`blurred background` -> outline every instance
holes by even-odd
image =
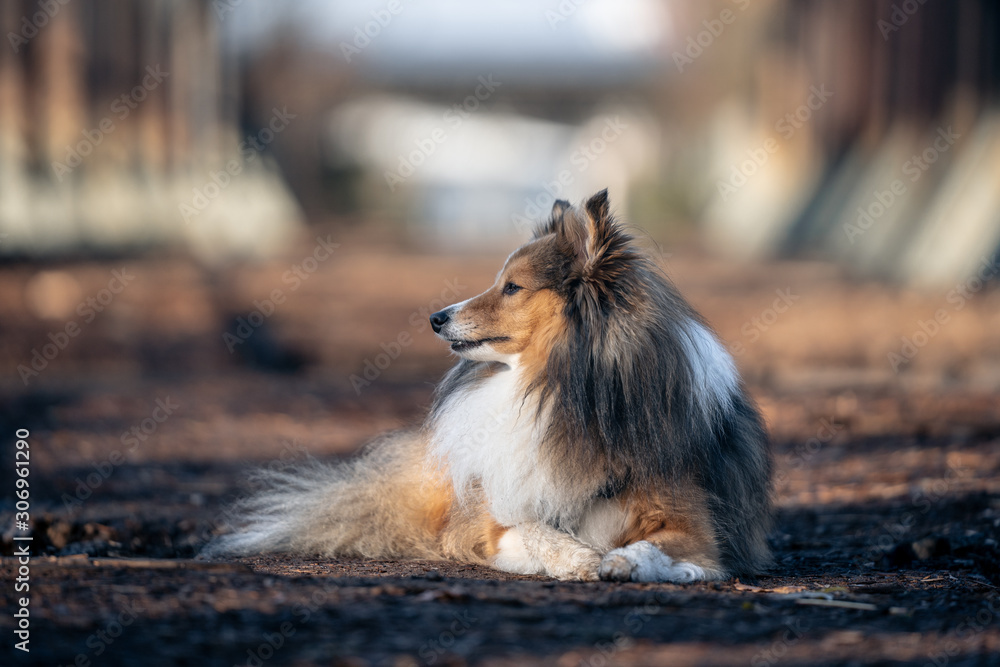
[[[823,590],[903,591],[894,599],[877,598],[881,631],[920,640],[914,664],[926,664],[949,619],[978,617],[983,595],[1000,585],[1000,128],[1000,5],[992,0],[519,0],[463,2],[456,0],[3,0],[0,9],[0,448],[2,486],[0,552],[14,553],[13,437],[18,428],[31,433],[31,542],[36,554],[189,558],[224,525],[248,468],[348,455],[381,431],[419,423],[452,356],[427,325],[428,314],[487,289],[504,259],[559,198],[578,201],[607,186],[613,206],[728,346],[769,424],[777,463],[776,573]],[[31,618],[56,627],[36,638],[48,664],[75,662],[117,609],[124,591],[164,625],[158,658],[230,657],[233,642],[255,647],[288,608],[287,581],[233,585],[180,570],[179,595],[143,570],[132,581],[60,566],[47,570]],[[315,642],[410,653],[453,620],[421,594],[391,643],[378,617],[333,611],[309,631]],[[784,636],[786,615],[738,598],[691,616],[714,646]],[[588,635],[556,613],[499,638],[548,636],[562,648],[609,637],[614,620]],[[853,627],[844,647],[872,631],[875,615],[840,609],[846,617],[804,616],[822,641],[803,641],[798,648],[831,656],[826,629]],[[113,647],[125,665],[150,659],[147,635],[133,633]],[[891,634],[858,653],[870,661],[901,659]],[[691,637],[652,623],[636,634],[657,643]],[[384,576],[386,566],[345,563],[325,573]],[[887,590],[872,573],[908,569]],[[475,655],[489,620],[462,649]],[[304,638],[284,654],[312,655]],[[954,641],[971,652],[960,624]]]
[[[313,0],[23,0],[0,5],[0,414],[4,428],[39,431],[51,446],[38,455],[54,499],[76,487],[75,477],[117,450],[129,454],[94,497],[121,498],[162,484],[184,508],[223,495],[245,462],[274,456],[288,440],[318,455],[352,451],[378,430],[419,421],[434,383],[452,360],[427,327],[427,314],[486,289],[503,260],[559,197],[577,201],[607,186],[614,205],[733,351],[780,444],[808,441],[826,421],[842,425],[838,438],[921,437],[996,439],[1000,382],[1000,294],[995,288],[1000,231],[1000,6],[987,0],[720,0],[716,1],[570,0],[483,2],[382,0],[330,3]],[[814,499],[817,479],[797,469],[784,479]],[[164,420],[157,406],[168,398],[181,405]]]
[[[748,258],[821,257],[909,284],[942,284],[961,278],[1000,246],[997,7],[986,0],[824,3],[782,0],[490,2],[300,2],[245,0],[5,2],[0,19],[7,44],[0,63],[0,230],[5,257],[42,258],[85,252],[132,252],[166,247],[187,248],[202,260],[273,256],[305,225],[380,226],[388,237],[428,247],[470,250],[518,240],[555,197],[577,199],[608,186],[621,212],[637,225],[668,238],[697,238],[712,252]]]

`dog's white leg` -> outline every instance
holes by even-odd
[[[600,565],[600,578],[606,580],[644,582],[675,582],[680,583],[721,578],[722,573],[686,561],[676,561],[648,541],[640,541],[612,550],[605,555]]]
[[[545,574],[545,565],[530,553],[527,549],[520,533],[517,528],[509,528],[501,537],[498,543],[498,552],[492,562],[493,567],[503,571],[519,574]]]
[[[563,580],[580,580],[593,581],[598,579],[598,570],[601,560],[601,555],[566,533],[542,523],[524,523],[507,531],[499,540],[499,551],[494,560],[494,566],[501,570],[529,574],[544,574]]]

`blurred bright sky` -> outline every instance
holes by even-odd
[[[517,75],[521,79],[550,76],[556,72],[570,76],[584,74],[595,79],[637,72],[664,56],[669,22],[664,4],[651,0],[570,0],[542,2],[523,0],[464,2],[457,0],[430,0],[422,2],[399,0],[399,13],[391,16],[386,10],[390,0],[360,0],[348,3],[331,3],[320,0],[287,1],[247,0],[223,17],[223,26],[241,51],[252,48],[281,23],[299,29],[306,38],[321,47],[339,53],[342,43],[353,44],[358,29],[375,20],[373,14],[392,18],[372,36],[371,42],[350,63],[387,77],[418,75],[422,80],[437,77],[447,80],[485,68]]]

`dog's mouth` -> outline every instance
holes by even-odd
[[[491,337],[475,340],[450,340],[452,350],[456,352],[462,352],[474,349],[488,343],[507,341],[509,337],[503,336],[498,337]]]

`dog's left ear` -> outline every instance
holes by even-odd
[[[567,212],[571,209],[571,205],[568,201],[562,200],[556,200],[553,205],[549,219],[536,226],[533,233],[532,238],[534,240],[553,233],[559,233],[566,223],[565,217]]]
[[[572,207],[570,203],[564,200],[555,200],[549,220],[536,228],[533,238],[537,239],[550,234],[555,234],[557,241],[568,255],[582,259],[586,251],[587,224],[578,210]]]

